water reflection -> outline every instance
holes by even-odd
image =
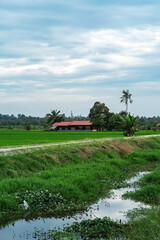
[[[113,193],[111,198],[100,199],[98,202],[90,206],[88,211],[82,213],[77,214],[73,217],[59,218],[56,219],[55,217],[51,218],[42,218],[30,221],[20,220],[0,230],[0,239],[5,240],[12,240],[10,239],[21,240],[26,239],[33,240],[32,232],[36,229],[43,229],[46,231],[50,229],[61,227],[62,228],[67,225],[71,225],[74,222],[81,222],[82,220],[93,219],[97,217],[100,218],[107,216],[114,220],[126,221],[125,213],[129,210],[140,207],[146,207],[145,205],[139,202],[135,202],[131,200],[126,199],[122,199],[122,195],[128,191],[132,191],[135,190],[134,183],[140,179],[144,175],[149,172],[142,172],[125,182],[131,184],[131,187],[122,188],[117,190],[113,190]]]

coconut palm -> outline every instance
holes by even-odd
[[[64,121],[65,117],[65,115],[64,114],[60,114],[60,111],[56,110],[52,110],[51,113],[46,114],[47,122],[47,124],[52,124],[56,122],[59,122]]]
[[[129,90],[125,90],[127,91],[123,90],[122,93],[122,97],[120,99],[122,100],[119,102],[124,103],[125,103],[126,107],[126,111],[128,114],[128,100],[131,104],[133,101],[131,98],[132,94],[129,93]]]

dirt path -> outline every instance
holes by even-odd
[[[110,140],[117,139],[122,139],[118,137],[117,138],[113,137],[114,138],[108,138],[92,139],[83,140],[73,141],[64,142],[52,143],[45,144],[31,145],[26,145],[15,147],[6,147],[0,148],[0,153],[2,153],[6,154],[10,152],[13,154],[17,152],[18,151],[24,150],[28,150],[42,148],[58,146],[66,145],[81,144],[97,142]],[[154,135],[148,135],[133,137],[126,137],[123,139],[137,138],[141,138],[156,137],[160,137],[160,135],[156,134]]]

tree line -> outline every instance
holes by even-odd
[[[71,110],[71,116],[66,117],[64,113],[62,113],[58,110],[53,110],[44,117],[40,117],[26,116],[23,114],[18,114],[17,116],[11,115],[6,115],[0,114],[0,128],[12,128],[17,127],[21,128],[22,127],[28,130],[33,129],[49,129],[52,124],[56,122],[67,121],[74,121],[91,120],[94,126],[98,130],[106,130],[110,131],[115,130],[120,131],[124,129],[124,122],[128,122],[129,125],[134,124],[138,124],[138,128],[144,130],[156,130],[158,122],[160,124],[160,116],[146,117],[145,116],[139,117],[135,117],[128,113],[128,104],[133,103],[132,96],[129,92],[129,90],[123,90],[120,98],[120,102],[125,104],[126,108],[125,111],[121,111],[120,113],[116,113],[110,112],[108,107],[103,103],[96,101],[90,111],[88,117],[79,115],[74,117]]]
[[[48,119],[47,121],[48,113],[46,116],[42,117],[27,116],[23,114],[19,114],[16,116],[12,114],[13,115],[4,114],[0,114],[0,127],[1,129],[5,128],[9,129],[16,128],[24,128],[29,130],[30,129],[48,129],[50,128],[50,124],[48,124]],[[89,120],[89,118],[84,116],[79,115],[77,116],[72,116],[66,117],[65,114],[61,114],[63,115],[63,119],[61,120],[68,121],[76,121]],[[56,117],[57,116],[57,112],[60,113],[59,111],[54,110],[50,113],[54,115],[54,111],[55,113]],[[59,118],[55,118],[56,122],[57,120],[59,121],[62,119],[58,117]]]
[[[35,126],[47,127],[47,117],[41,117],[27,116],[23,114],[19,114],[16,116],[12,114],[13,115],[6,115],[0,114],[0,128],[2,128],[6,126],[25,126],[28,122],[32,125]],[[143,116],[138,118],[138,124],[141,129],[144,129],[149,130],[155,127],[156,127],[157,124],[160,123],[160,116],[147,117]],[[126,112],[121,111],[123,112],[117,113],[113,113],[109,112],[108,115],[108,122],[106,126],[108,130],[119,130],[118,124],[119,120],[119,115],[121,115]],[[68,117],[64,116],[64,121],[76,121],[89,120],[89,116],[83,116],[79,115],[77,116],[70,116]],[[102,124],[104,124],[103,122],[102,120]]]

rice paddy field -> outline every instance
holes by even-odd
[[[52,143],[61,142],[72,141],[90,139],[110,138],[117,137],[123,137],[123,132],[63,132],[43,131],[20,131],[22,130],[17,131],[13,130],[4,130],[0,131],[0,146],[6,146],[4,147],[11,146],[32,145],[37,144]],[[160,134],[160,131],[138,131],[137,133],[136,131],[136,136],[150,135],[155,134]]]
[[[43,240],[60,239],[107,239],[111,240],[121,239],[140,240],[160,239],[160,137],[154,137],[138,139],[138,138],[113,138],[114,133],[92,133],[91,131],[90,136],[103,136],[101,141],[92,143],[57,146],[40,149],[36,149],[26,152],[16,152],[13,154],[0,154],[0,239],[11,239],[14,237],[16,240],[35,239]],[[114,220],[112,216],[98,217],[91,219],[87,215],[87,219],[78,221],[67,226],[62,229],[56,229],[53,223],[48,230],[47,221],[54,219],[65,223],[66,219],[70,220],[76,214],[85,212],[92,204],[96,203],[99,199],[112,198],[112,190],[118,190],[129,187],[127,180],[134,176],[140,172],[146,172],[139,182],[134,182],[134,187],[138,187],[132,192],[125,192],[122,198],[147,204],[148,207],[142,207],[138,209],[133,209],[126,213],[129,219],[125,222],[118,220]],[[30,233],[28,233],[28,225],[25,233],[17,234],[15,228],[21,219],[18,232],[23,229],[24,221],[30,222],[30,226],[34,227],[35,219],[41,219],[41,229],[35,229]],[[69,134],[67,133],[42,132],[42,134],[53,134],[52,137],[61,134]],[[77,139],[70,139],[77,134],[81,134],[73,132],[68,140],[79,140],[77,135]],[[35,141],[38,135],[34,132],[23,132],[36,136]],[[104,138],[108,134],[112,139],[105,141]],[[87,133],[83,133],[80,137],[85,137]],[[12,237],[6,235],[13,232]],[[146,131],[144,135],[150,134]],[[30,144],[34,142],[27,142]]]

